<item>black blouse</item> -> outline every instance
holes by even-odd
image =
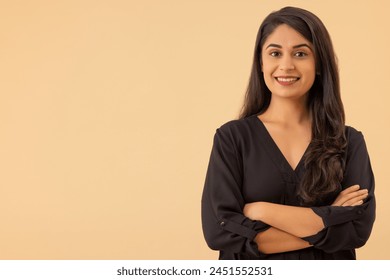
[[[311,207],[313,211],[322,218],[325,226],[323,230],[314,235],[302,238],[314,246],[305,249],[275,254],[264,254],[258,251],[254,238],[259,232],[267,230],[270,226],[260,221],[251,220],[243,215],[243,208],[246,203],[261,201],[298,206],[299,202],[296,195],[296,188],[305,171],[303,157],[294,171],[283,155],[262,122],[256,114],[243,119],[229,121],[216,130],[205,181],[202,197],[202,224],[205,240],[211,249],[220,251],[219,259],[356,259],[355,249],[364,245],[369,238],[375,218],[374,178],[365,142],[362,133],[346,125],[346,134],[348,141],[346,157],[346,166],[343,180],[341,184],[343,189],[356,184],[369,190],[369,194],[363,205],[346,207],[328,206],[319,206]]]

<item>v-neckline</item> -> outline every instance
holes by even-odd
[[[306,148],[300,159],[295,167],[296,168],[293,168],[281,150],[272,137],[270,133],[263,122],[258,116],[256,113],[254,116],[259,124],[263,132],[263,134],[267,137],[264,139],[266,142],[268,147],[270,147],[273,151],[273,155],[277,156],[277,162],[283,166],[280,166],[284,169],[288,169],[289,171],[290,172],[296,175],[304,161],[304,158],[311,143],[311,141],[309,144]]]

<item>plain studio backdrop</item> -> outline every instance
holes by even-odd
[[[321,18],[330,32],[339,61],[342,93],[348,123],[364,133],[376,178],[377,218],[372,235],[366,246],[358,250],[358,259],[390,259],[389,191],[390,93],[389,75],[390,59],[388,30],[390,26],[389,1],[302,1],[164,0],[133,1],[129,0],[4,1],[0,5],[0,259],[216,259],[218,255],[206,246],[201,229],[200,201],[215,130],[224,123],[237,117],[248,81],[258,27],[266,15],[287,5],[302,7],[313,12]]]

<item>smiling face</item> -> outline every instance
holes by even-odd
[[[315,61],[314,52],[312,44],[294,29],[285,24],[281,24],[270,34],[262,47],[262,69],[265,82],[273,97],[294,98],[300,98],[305,96],[313,85],[315,78]]]

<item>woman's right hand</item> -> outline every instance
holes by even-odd
[[[352,186],[347,188],[341,192],[339,194],[331,206],[355,206],[363,204],[363,200],[368,197],[368,190],[366,189],[360,189],[360,185],[354,185]]]

